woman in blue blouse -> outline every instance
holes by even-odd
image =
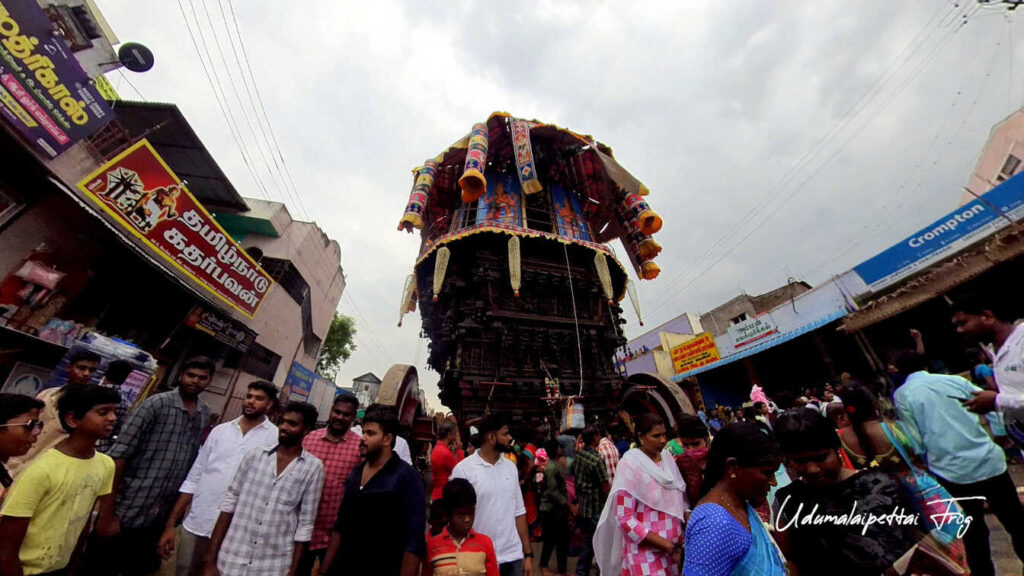
[[[755,510],[755,506],[763,502],[775,480],[775,474],[782,462],[778,443],[755,424],[739,423],[726,426],[714,437],[708,459],[701,499],[691,516],[685,531],[685,555],[683,571],[684,576],[784,576],[787,572],[784,558]]]

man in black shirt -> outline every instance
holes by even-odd
[[[325,576],[340,576],[346,574],[373,574],[383,576],[417,576],[420,572],[420,563],[426,552],[425,534],[426,528],[425,499],[423,481],[413,467],[401,460],[393,450],[398,424],[394,408],[375,404],[368,407],[363,422],[362,438],[359,449],[366,461],[354,469],[346,483],[344,496],[320,573]]]

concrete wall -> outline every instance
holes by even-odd
[[[1000,173],[1007,159],[1012,154],[1023,161],[1014,173],[1018,173],[1024,169],[1024,110],[1019,110],[1010,116],[994,126],[986,143],[980,154],[974,170],[968,180],[966,187],[970,192],[965,191],[959,204],[964,204],[974,199],[974,194],[982,195],[1001,183]]]

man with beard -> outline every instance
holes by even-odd
[[[204,576],[293,576],[312,536],[314,521],[324,478],[324,469],[321,461],[301,447],[303,438],[316,424],[318,415],[315,407],[305,402],[291,401],[285,407],[279,425],[278,443],[272,446],[250,450],[243,458],[220,506],[220,513],[213,531],[207,556]]]
[[[506,421],[501,415],[492,414],[485,417],[479,425],[480,448],[472,455],[467,457],[454,468],[451,478],[464,478],[472,484],[477,494],[477,521],[474,528],[479,532],[489,537],[493,541],[501,576],[533,576],[533,565],[524,502],[518,479],[518,467],[502,455],[511,450],[512,438]]]
[[[90,554],[97,564],[82,573],[111,574],[109,564],[114,557],[120,561],[122,576],[148,575],[155,571],[160,564],[157,546],[180,487],[198,454],[203,433],[210,415],[210,407],[198,397],[209,384],[215,372],[215,363],[206,357],[196,357],[186,361],[180,370],[176,389],[150,397],[129,417],[116,442],[107,454],[115,460],[116,470],[114,489],[120,535],[108,550],[104,544],[94,545]]]
[[[298,571],[299,576],[311,576],[315,560],[323,562],[334,524],[345,493],[345,483],[352,471],[361,462],[360,449],[360,435],[351,430],[351,425],[356,416],[359,400],[351,394],[340,394],[335,398],[326,428],[316,430],[307,435],[303,442],[303,447],[322,461],[325,471],[325,480],[309,549],[304,555]]]
[[[340,576],[350,574],[384,576],[419,576],[420,564],[426,553],[425,533],[426,529],[425,499],[423,481],[414,468],[399,458],[393,449],[398,427],[398,419],[394,407],[375,404],[366,409],[359,451],[365,462],[356,467],[346,482],[344,495],[324,561],[320,569],[322,575]]]
[[[160,555],[167,559],[174,550],[177,524],[183,519],[177,558],[177,576],[197,576],[201,573],[220,505],[243,456],[253,448],[260,448],[273,445],[278,441],[279,433],[277,427],[265,415],[277,405],[278,391],[274,384],[264,381],[255,381],[248,385],[242,416],[231,421],[220,424],[211,431],[187,477],[180,487],[177,501],[167,521],[158,546]]]

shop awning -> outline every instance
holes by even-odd
[[[847,318],[840,329],[849,332],[858,331],[920,305],[949,291],[959,285],[980,275],[998,264],[1024,255],[1024,229],[1019,225],[995,235],[983,244],[941,263],[932,266],[925,272],[894,291],[870,302]]]
[[[686,378],[721,367],[736,361],[749,357],[818,329],[846,316],[848,312],[840,310],[832,313],[818,320],[791,331],[787,332],[772,340],[754,346],[724,358],[720,361],[673,376],[672,380],[678,382]]]

